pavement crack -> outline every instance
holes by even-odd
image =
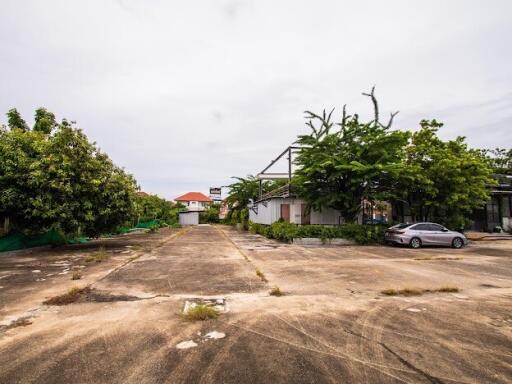
[[[436,377],[431,375],[426,372],[402,357],[397,353],[390,348],[384,343],[380,342],[377,343],[383,347],[383,348],[394,356],[403,364],[407,367],[416,372],[425,378],[431,383],[436,384],[444,384],[444,381]]]
[[[379,345],[399,360],[403,364],[407,367],[426,378],[430,383],[437,384],[443,384],[444,382],[438,378],[431,375],[416,366],[407,360],[402,357],[388,346],[384,343],[380,341],[376,341],[369,338],[348,328],[342,327],[343,331],[347,333],[363,339],[366,341],[378,344]]]

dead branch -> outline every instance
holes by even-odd
[[[387,125],[384,127],[387,129],[389,129],[391,126],[393,122],[394,117],[399,113],[399,111],[395,111],[397,112],[390,113],[390,118]]]
[[[321,138],[324,134],[328,134],[333,124],[331,121],[332,114],[334,111],[334,107],[328,115],[324,109],[321,116],[318,115],[310,111],[305,111],[306,117],[309,121],[306,124],[311,127],[317,139]],[[320,128],[316,129],[311,121],[314,119],[320,120]]]
[[[374,114],[375,116],[374,120],[374,124],[380,124],[379,121],[379,112],[378,103],[376,98],[374,94],[375,86],[375,84],[372,88],[370,93],[362,93],[362,95],[370,97],[374,106]]]

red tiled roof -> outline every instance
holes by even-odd
[[[207,202],[211,202],[212,200],[207,197],[207,196],[200,192],[189,192],[187,193],[176,198],[175,197],[175,201],[192,201]]]

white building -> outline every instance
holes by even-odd
[[[342,216],[338,211],[331,209],[325,209],[320,212],[316,211],[307,212],[305,201],[295,196],[288,190],[289,186],[287,185],[265,195],[262,195],[260,199],[249,206],[249,220],[256,223],[269,225],[281,219],[286,222],[297,224],[312,224],[335,225],[344,223]]]
[[[294,151],[299,148],[290,146],[274,160],[261,172],[257,176],[260,181],[260,196],[256,201],[249,205],[249,220],[256,223],[269,225],[281,219],[287,222],[298,224],[312,224],[335,225],[343,224],[344,220],[339,211],[331,209],[323,209],[321,212],[312,210],[307,212],[305,201],[293,193],[293,189],[290,183],[292,176],[292,158]],[[279,180],[282,179],[288,180],[288,184],[284,186],[265,194],[261,194],[261,183],[265,180]],[[280,173],[274,173],[266,172],[279,160],[285,156],[288,163],[288,172]]]

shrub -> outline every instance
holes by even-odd
[[[205,210],[206,211],[201,212],[199,217],[200,223],[218,223],[220,222],[219,215],[219,206],[217,205],[213,205],[209,207]]]
[[[238,223],[239,221],[239,210],[234,209],[234,210],[231,211],[230,222],[231,225],[234,225]]]
[[[346,224],[335,226],[311,225],[299,225],[282,222],[276,222],[269,226],[250,222],[248,226],[251,232],[259,234],[268,238],[274,238],[283,241],[289,242],[296,238],[319,238],[323,239],[340,238],[352,240],[360,244],[378,243],[383,241],[384,232],[386,227],[382,225],[370,225]]]
[[[248,228],[249,218],[249,212],[248,208],[243,208],[245,209],[240,210],[239,217],[239,223],[242,224],[242,228],[245,230],[249,229]]]

